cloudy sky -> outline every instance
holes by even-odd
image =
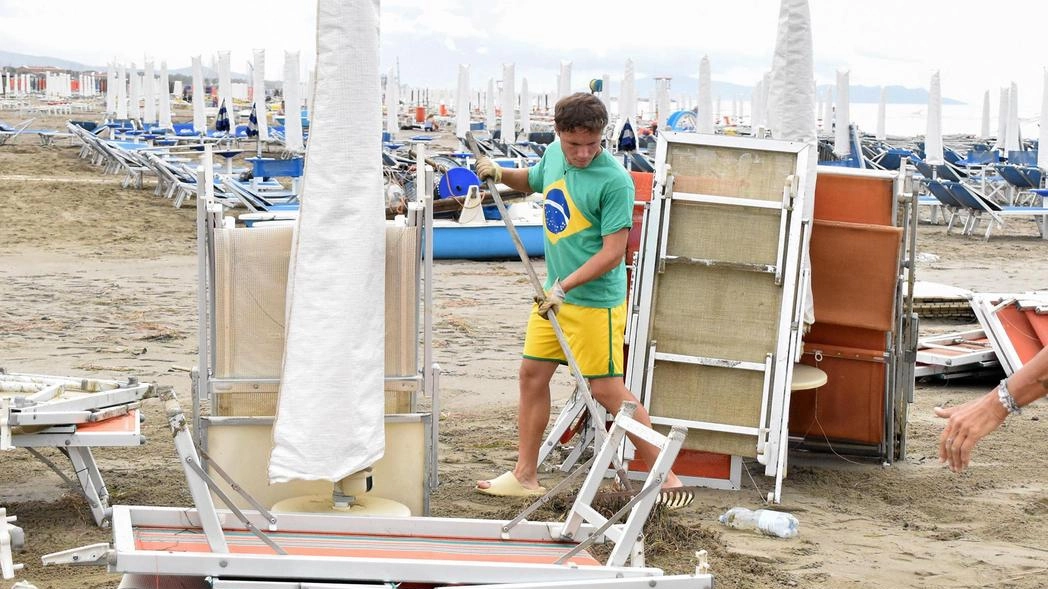
[[[572,61],[573,89],[583,90],[588,79],[610,73],[613,93],[627,57],[634,60],[638,80],[658,75],[672,75],[672,92],[695,94],[700,57],[709,55],[713,80],[752,86],[769,66],[774,43],[779,0],[612,0],[597,2],[589,0],[382,0],[382,66],[385,70],[398,63],[404,84],[454,88],[459,63],[471,64],[472,86],[482,89],[489,77],[501,78],[501,63],[515,63],[517,79],[527,76],[531,92],[554,91],[561,60]],[[931,73],[940,69],[943,95],[979,104],[986,89],[996,99],[998,88],[1018,82],[1021,111],[1039,111],[1047,52],[1043,39],[1048,7],[1042,0],[866,0],[812,0],[816,77],[819,84],[833,83],[836,69],[849,69],[851,85],[927,87]],[[189,66],[192,55],[202,55],[206,65],[217,50],[232,50],[233,71],[246,71],[252,49],[267,49],[266,79],[281,78],[284,50],[301,51],[304,69],[314,62],[316,14],[314,2],[259,0],[241,2],[182,0],[173,3],[136,0],[0,0],[0,50],[57,57],[100,66],[113,60],[140,65],[145,59],[166,60],[171,70]]]

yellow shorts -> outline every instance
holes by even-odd
[[[597,308],[580,306],[568,303],[562,304],[556,316],[584,377],[597,378],[623,375],[623,346],[627,303],[623,303],[615,308]],[[537,314],[538,305],[533,305],[527,328],[523,354],[523,358],[567,364],[565,356],[550,322]]]

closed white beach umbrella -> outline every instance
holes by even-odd
[[[129,83],[130,93],[129,114],[132,119],[142,119],[141,97],[142,95],[142,78],[135,67],[133,61],[129,70],[130,84]]]
[[[397,78],[395,68],[390,68],[387,78],[386,89],[386,129],[395,139],[395,135],[399,129],[399,79]],[[311,80],[310,86],[315,92],[315,80]],[[309,108],[311,120],[311,127],[313,126],[312,119],[312,104]]]
[[[601,79],[602,83],[602,90],[598,94],[606,110],[609,114],[609,120],[611,115],[611,103],[610,80],[610,75],[606,74],[603,74]]]
[[[511,63],[503,65],[501,112],[501,138],[504,143],[513,143],[516,139],[516,125],[515,116],[516,100],[514,64]]]
[[[700,61],[698,92],[697,119],[697,132],[701,133],[710,134],[714,133],[714,115],[712,111],[712,102],[711,81],[710,62],[708,56],[704,55]]]
[[[470,129],[470,123],[471,119],[469,106],[470,94],[470,66],[466,64],[460,64],[459,66],[455,113],[456,113],[456,136],[460,138],[465,138],[466,134]]]
[[[837,73],[837,79],[834,142],[834,154],[840,157],[847,156],[850,152],[849,127],[850,123],[849,102],[849,71],[840,69]]]
[[[145,61],[144,65],[142,81],[143,113],[143,120],[147,123],[157,123],[157,118],[156,103],[154,89],[155,91],[154,77],[155,76],[153,61]]]
[[[560,74],[558,78],[558,93],[557,100],[571,94],[571,77],[572,61],[562,61],[560,65]]]
[[[774,112],[775,125],[771,125],[772,137],[791,141],[808,142],[816,140],[815,113],[816,108],[811,21],[808,0],[783,0],[780,6],[778,33],[773,59],[773,73],[771,86],[769,90],[769,110]]]
[[[942,131],[942,109],[940,75],[937,70],[931,77],[929,89],[928,106],[925,141],[925,160],[929,165],[936,166],[945,164],[943,152]]]
[[[834,93],[832,88],[827,88],[824,104],[824,108],[822,120],[823,122],[823,129],[826,133],[830,133],[833,129],[834,113]]]
[[[303,130],[301,113],[302,109],[302,103],[300,77],[300,63],[299,52],[285,51],[283,79],[284,114],[284,139],[286,147],[289,151],[300,152],[304,150]]]
[[[990,94],[988,89],[984,93],[982,108],[982,112],[980,130],[979,134],[977,138],[985,140],[989,137],[990,127]]]
[[[193,124],[194,132],[198,134],[206,134],[207,128],[207,124],[205,112],[205,103],[206,99],[204,85],[204,79],[202,69],[201,56],[192,56],[193,84],[192,98],[193,106]]]
[[[656,78],[656,97],[657,121],[660,129],[668,129],[668,119],[671,113],[671,103],[669,93],[670,78]]]
[[[170,103],[171,93],[169,89],[169,73],[167,68],[166,61],[162,61],[161,65],[159,83],[158,108],[158,121],[161,128],[168,129],[172,129],[171,105]]]
[[[1043,69],[1042,101],[1039,124],[1039,131],[1037,165],[1043,170],[1048,171],[1048,69]]]
[[[885,128],[886,124],[886,102],[887,88],[881,86],[877,115],[876,133],[875,136],[877,140],[884,140],[886,136]]]
[[[117,68],[116,91],[116,115],[117,119],[124,120],[128,118],[127,89],[127,81],[124,64],[118,64]]]
[[[1007,133],[1007,127],[1009,104],[1009,87],[1001,87],[999,93],[998,126],[995,147],[995,149],[1002,150],[1004,149]]]
[[[375,463],[384,454],[385,261],[385,212],[380,140],[382,124],[379,61],[379,0],[318,0],[316,86],[300,208],[293,238],[287,289],[285,345],[269,467],[270,483],[299,479],[338,481]],[[347,301],[353,301],[352,313],[347,316]]]
[[[751,132],[755,137],[758,133],[758,128],[763,125],[763,81],[759,81],[754,87],[751,93],[751,109],[750,118]]]
[[[527,78],[522,78],[520,97],[521,134],[523,139],[528,141],[531,131],[531,125],[530,114],[531,106]]]
[[[493,78],[488,78],[485,112],[485,125],[489,133],[494,133],[497,123],[495,82]]]
[[[116,74],[113,62],[110,62],[107,66],[106,106],[106,114],[112,114],[116,112],[116,96],[115,92],[116,84]]]
[[[625,63],[624,74],[620,95],[618,111],[620,119],[626,120],[630,120],[632,126],[636,116],[637,102],[637,96],[636,92],[634,63],[631,59],[627,59]]]
[[[1007,151],[1021,151],[1020,130],[1018,118],[1018,91],[1016,83],[1012,81],[1009,92],[1009,100],[1005,147]]]
[[[230,51],[218,51],[218,101],[217,105],[220,109],[224,102],[231,119],[230,133],[235,130],[236,115],[232,100],[232,87],[230,65]]]
[[[265,49],[255,49],[253,52],[253,104],[256,112],[258,136],[258,141],[268,141],[268,108],[266,103],[265,78]]]

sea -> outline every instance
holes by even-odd
[[[885,104],[885,132],[887,136],[910,137],[922,136],[927,133],[927,104]],[[947,104],[942,106],[942,134],[947,135],[979,135],[981,131],[982,111],[982,104]],[[854,103],[849,105],[849,115],[852,123],[857,125],[860,131],[871,134],[876,133],[878,104],[874,103]],[[1039,117],[1037,113],[1019,112],[1021,138],[1037,139],[1039,131]],[[991,104],[989,135],[995,138],[998,132],[998,115],[995,104]],[[641,100],[638,105],[640,118],[646,118],[649,112],[646,101]],[[744,114],[743,123],[747,122],[751,107],[747,101],[738,105]],[[722,101],[722,116],[731,114],[731,103]],[[821,116],[823,106],[819,105],[818,109]]]

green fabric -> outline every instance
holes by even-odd
[[[560,142],[556,141],[549,146],[539,163],[529,170],[529,183],[533,191],[542,193],[547,201],[544,207],[545,235],[545,256],[547,271],[546,288],[550,288],[555,280],[566,278],[602,248],[603,237],[632,226],[632,213],[635,194],[632,178],[622,165],[607,151],[601,151],[586,168],[571,167],[564,156]],[[568,292],[565,301],[576,305],[592,307],[613,307],[622,303],[626,296],[626,277],[624,260],[607,273]]]

